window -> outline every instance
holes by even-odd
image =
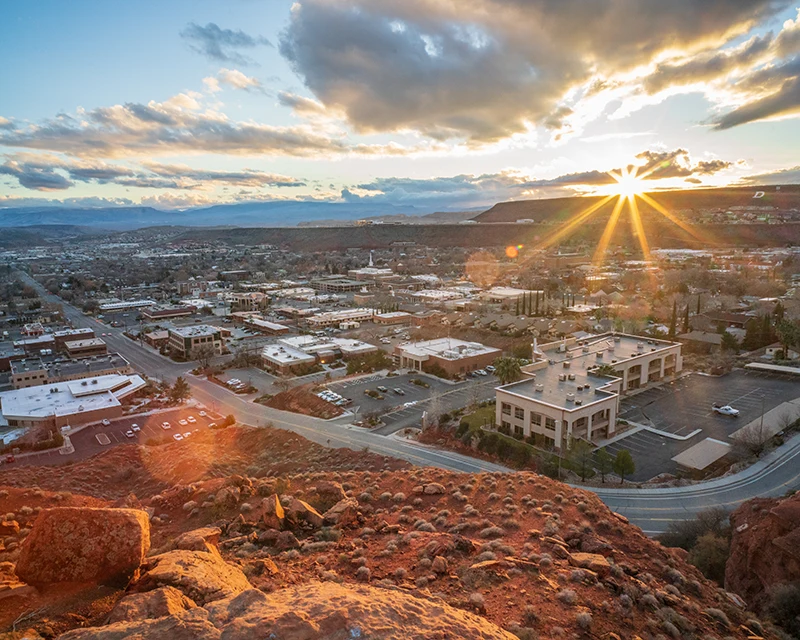
[[[514,415],[516,419],[524,420],[524,411],[522,408],[516,407],[514,409]]]
[[[507,421],[502,421],[501,425],[504,430],[510,430],[511,426]]]
[[[532,412],[531,412],[530,416],[530,420],[531,424],[541,426],[542,422],[542,415],[538,413]]]
[[[514,435],[518,438],[522,439],[520,438],[524,437],[524,432],[523,427],[514,425]]]
[[[502,414],[507,415],[511,415],[511,407],[512,406],[507,403],[502,403],[501,408]]]
[[[545,419],[545,429],[547,429],[553,431],[555,430],[555,421],[553,418],[547,417]]]

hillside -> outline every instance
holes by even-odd
[[[733,187],[650,192],[648,195],[669,211],[681,211],[690,221],[699,210],[728,210],[734,207],[770,207],[777,211],[800,211],[800,185],[784,185],[777,187],[773,186],[755,187]],[[550,199],[528,200],[499,203],[474,218],[479,223],[515,222],[521,219],[528,219],[538,222],[566,220],[597,203],[603,199],[599,196],[587,196]],[[646,202],[639,200],[639,206],[643,214],[656,213]],[[615,198],[598,212],[607,218],[615,202]],[[764,192],[762,197],[754,198],[755,193]]]
[[[498,223],[494,224],[389,225],[375,225],[358,227],[219,229],[193,229],[177,236],[174,242],[221,242],[233,245],[271,244],[283,249],[303,251],[337,251],[349,248],[385,248],[409,243],[436,248],[455,247],[473,248],[522,244],[528,247],[537,247],[542,240],[559,229],[555,224],[530,224]],[[661,216],[644,214],[644,223],[652,248],[701,248],[712,246],[780,247],[800,243],[800,223],[775,225],[761,224],[707,224],[700,227],[704,238],[698,240]],[[594,247],[608,216],[600,214],[590,223],[580,225],[564,243],[586,243]],[[636,246],[627,215],[623,213],[611,245]]]
[[[0,552],[1,632],[16,621],[16,629],[31,629],[29,638],[63,636],[72,640],[131,637],[324,639],[365,638],[559,639],[564,638],[777,638],[773,630],[759,622],[733,597],[708,582],[676,552],[664,548],[603,505],[595,495],[531,473],[462,475],[434,469],[409,469],[368,453],[330,451],[325,461],[319,447],[296,436],[245,428],[205,434],[193,452],[183,442],[162,445],[158,461],[135,445],[125,445],[72,467],[0,472],[0,494],[5,508],[4,547]],[[231,476],[224,459],[205,467],[205,452],[237,452],[231,470],[257,457],[262,462]],[[119,488],[109,494],[109,478],[98,478],[118,466],[120,455],[143,460],[141,465],[113,481]],[[300,466],[296,460],[304,449],[314,464]],[[294,466],[279,472],[273,457]],[[269,448],[255,450],[261,438],[271,439]],[[127,475],[138,493],[126,495]],[[142,480],[149,473],[157,476],[151,484]]]

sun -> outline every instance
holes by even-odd
[[[630,200],[635,196],[639,195],[645,191],[645,184],[643,179],[637,176],[638,171],[634,166],[620,171],[619,173],[611,171],[609,175],[617,182],[611,186],[611,193]]]

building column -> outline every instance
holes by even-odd
[[[555,447],[559,450],[561,450],[562,438],[562,422],[558,420],[555,420],[555,431],[554,435],[555,443]],[[546,420],[546,416],[543,416],[543,419]]]
[[[594,413],[588,415],[587,422],[587,440],[591,442],[592,440],[592,435],[593,417]]]
[[[666,357],[662,356],[660,360],[661,367],[660,370],[660,379],[663,380],[665,375],[666,361]]]

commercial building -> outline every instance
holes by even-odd
[[[68,341],[64,343],[66,354],[71,358],[76,358],[106,354],[108,349],[105,341],[100,338],[88,338],[88,339]]]
[[[195,325],[191,326],[170,328],[168,346],[174,354],[186,359],[192,359],[194,351],[199,347],[211,346],[215,354],[222,354],[225,346],[224,338],[220,328],[208,325]]]
[[[104,419],[113,419],[122,415],[122,407],[121,400],[146,386],[146,381],[138,375],[125,375],[113,374],[84,379],[45,385],[0,393],[0,426],[19,427],[30,427],[45,426],[50,427],[77,426],[94,422]]]
[[[282,375],[287,375],[296,373],[303,368],[317,364],[325,364],[330,363],[340,358],[346,360],[378,351],[376,346],[356,340],[334,337],[321,337],[304,335],[292,337],[281,338],[274,344],[265,346],[262,352],[262,362],[267,369]]]
[[[440,367],[448,376],[455,376],[483,368],[491,363],[501,355],[501,350],[478,343],[459,340],[452,338],[440,338],[440,339],[396,345],[393,356],[400,367],[421,371],[426,371]]]
[[[108,302],[100,304],[99,307],[100,311],[104,312],[109,311],[117,311],[140,308],[143,308],[155,305],[156,301],[149,299],[141,299],[137,300],[121,301]]]
[[[527,296],[532,296],[535,298],[537,294],[543,296],[544,292],[540,291],[528,290],[510,287],[497,286],[484,291],[480,296],[491,302],[501,303],[506,302],[514,302]]]
[[[231,307],[240,311],[254,311],[265,308],[269,305],[269,298],[265,293],[258,291],[252,291],[250,292],[233,292],[225,294],[225,299],[230,303]]]
[[[375,309],[365,308],[357,308],[338,311],[325,312],[314,315],[307,320],[309,327],[317,329],[328,327],[338,327],[343,323],[352,323],[371,322],[375,313]]]
[[[10,381],[14,389],[19,389],[53,383],[112,374],[129,374],[134,372],[127,360],[118,354],[105,354],[107,355],[75,359],[52,359],[30,358],[12,363]]]
[[[357,292],[367,288],[373,287],[375,282],[367,280],[359,280],[334,276],[332,277],[319,278],[311,281],[311,287],[318,292],[330,293]]]
[[[636,336],[609,333],[581,340],[569,339],[538,347],[534,342],[534,363],[523,368],[524,380],[496,388],[496,423],[520,438],[533,436],[537,443],[561,449],[568,447],[573,439],[593,441],[610,437],[615,433],[620,396],[627,391],[640,388],[677,375],[682,369],[681,344],[662,340],[650,340]]]
[[[96,337],[94,331],[90,328],[77,328],[75,329],[69,329],[55,332],[52,334],[54,339],[56,349],[60,351],[66,351],[66,343],[71,341],[86,340]]]
[[[268,335],[283,335],[289,333],[289,327],[281,324],[269,321],[259,317],[249,317],[244,322],[244,326],[252,330]]]
[[[187,305],[174,305],[170,306],[159,305],[141,310],[141,314],[144,320],[148,322],[152,322],[167,319],[191,316],[196,310],[195,306]]]
[[[377,324],[381,324],[388,325],[409,323],[413,316],[409,313],[401,311],[394,311],[396,312],[376,313],[373,317],[373,321]]]

